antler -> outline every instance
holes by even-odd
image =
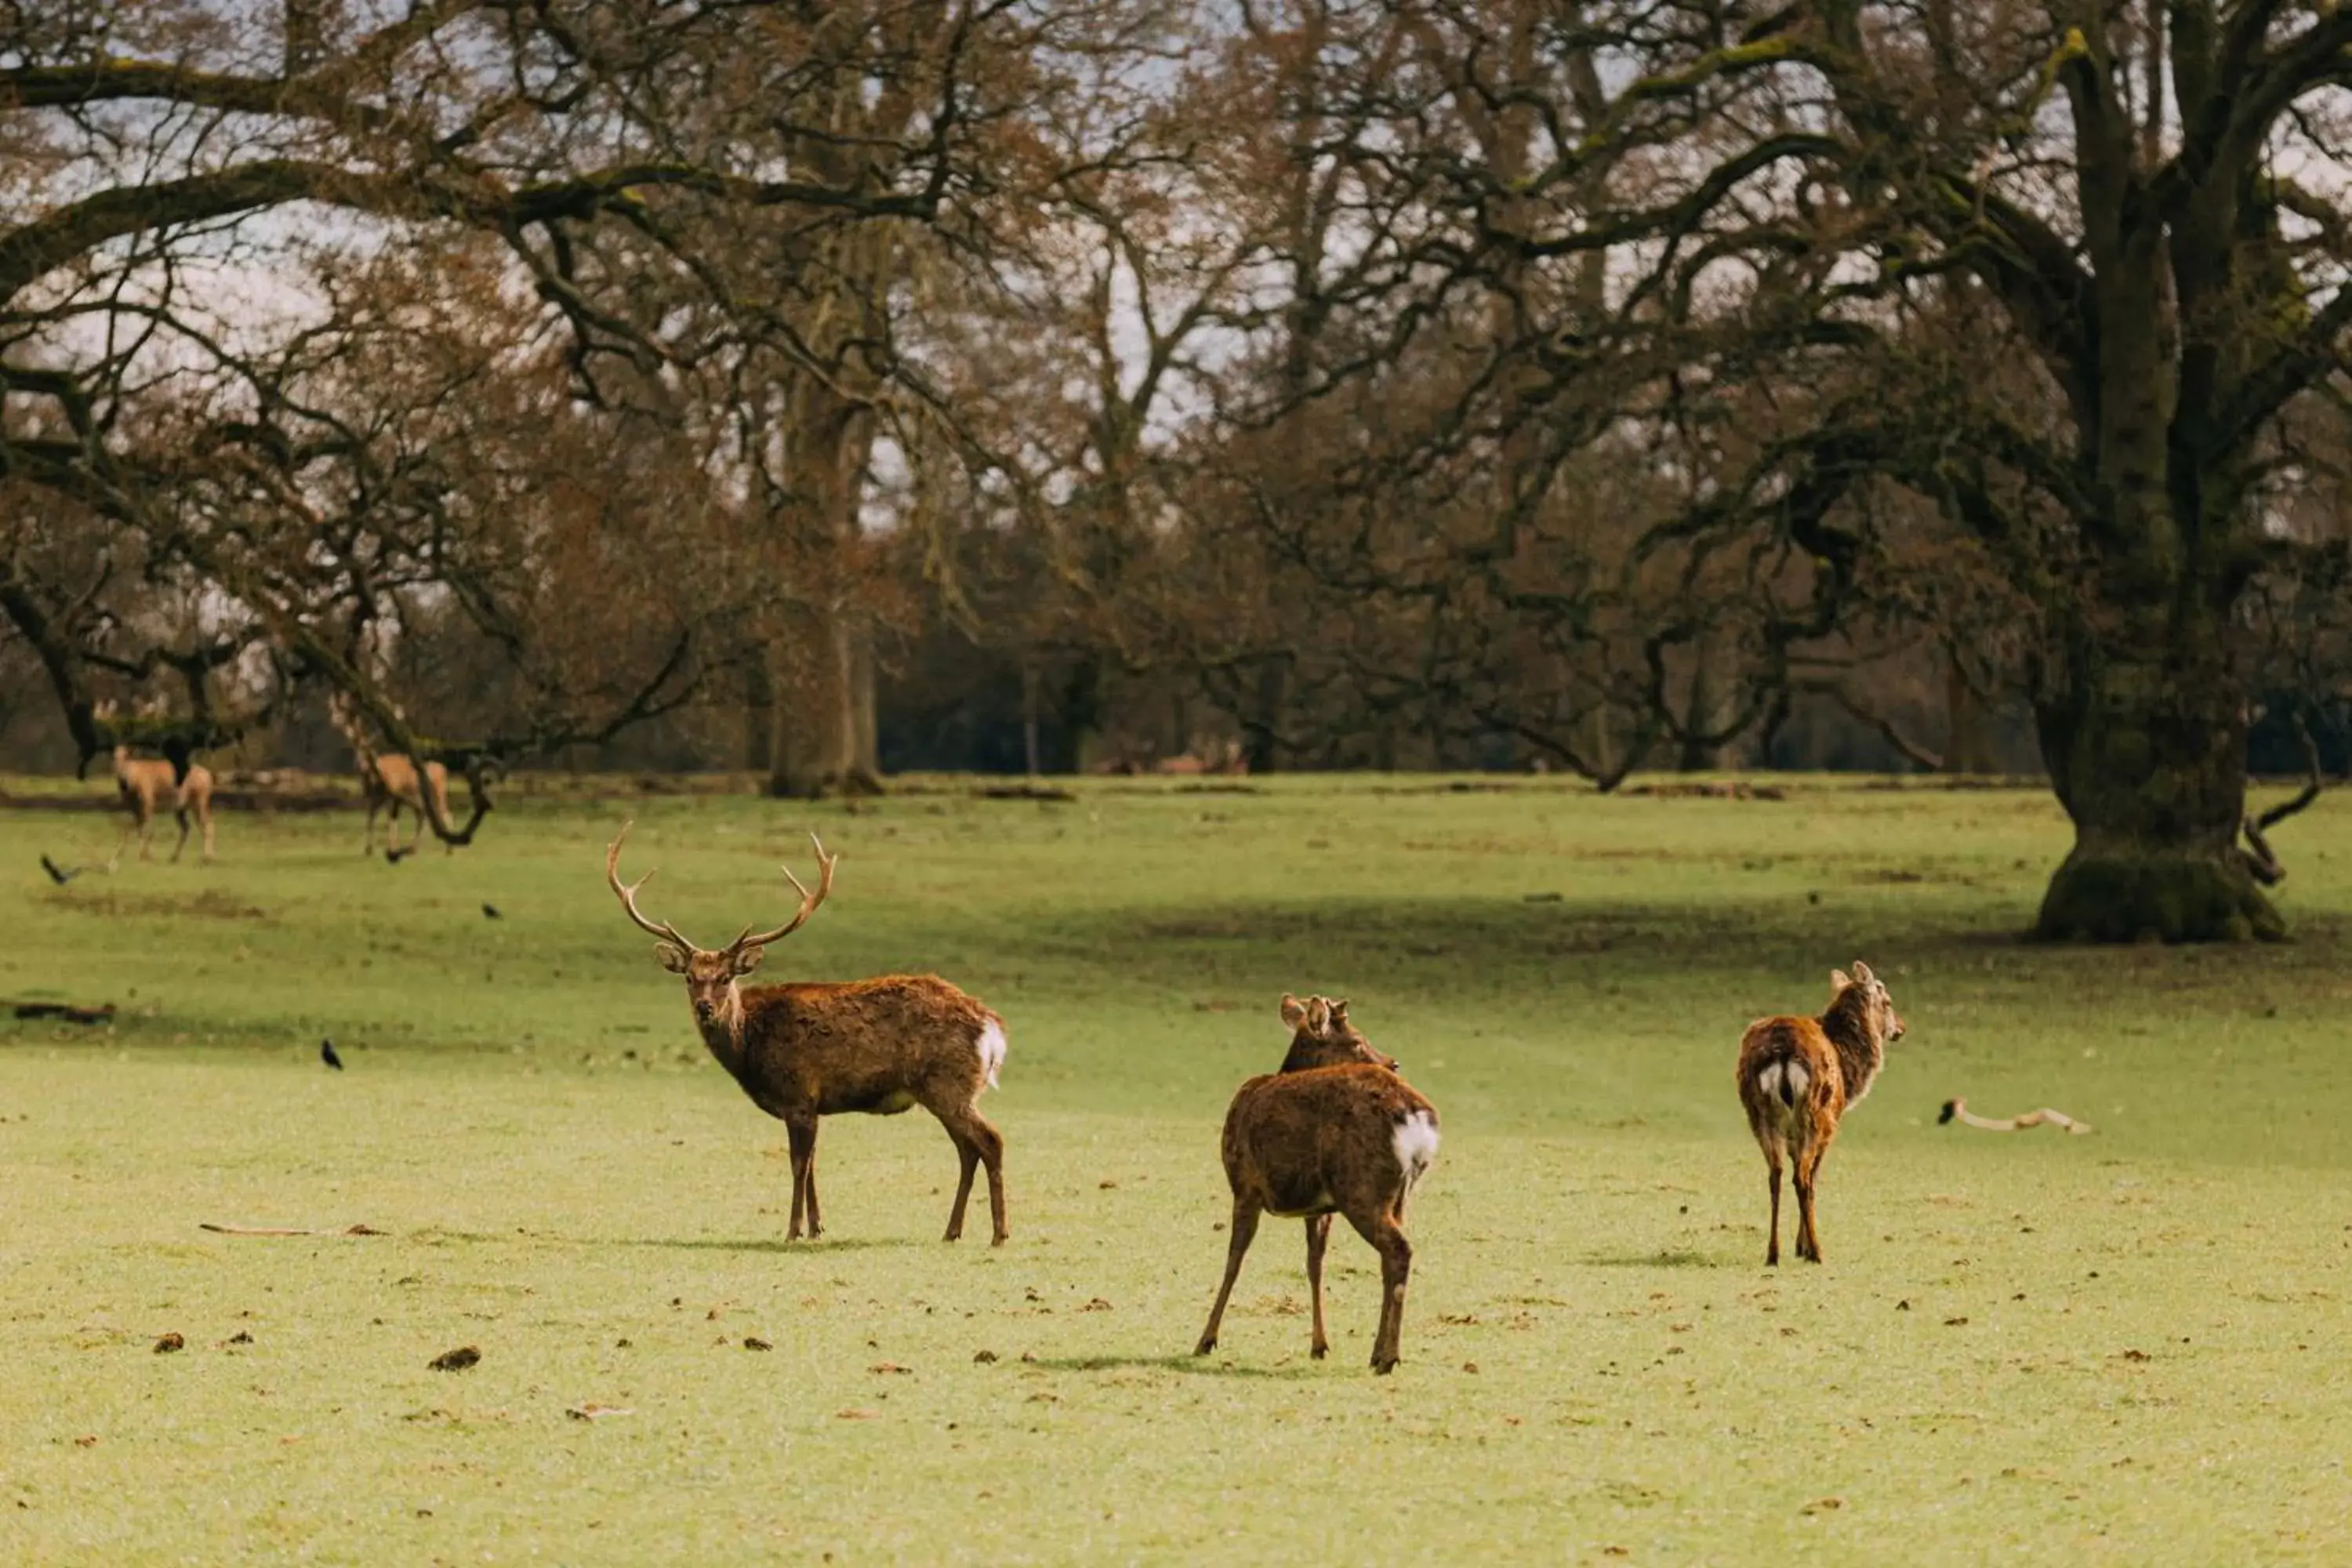
[[[730,952],[762,947],[793,932],[811,917],[830,893],[838,856],[827,854],[816,834],[812,831],[811,837],[821,872],[819,887],[813,895],[787,865],[781,868],[803,900],[798,911],[788,922],[773,931],[755,936],[748,925],[730,946]]]
[[[625,822],[619,834],[608,847],[607,862],[607,882],[620,900],[632,921],[644,931],[675,945],[684,952],[699,951],[669,923],[655,923],[643,915],[636,904],[636,892],[656,873],[651,869],[634,884],[625,884],[618,879],[617,863],[622,845],[634,823],[632,819]]]

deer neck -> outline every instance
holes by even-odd
[[[1838,1056],[1848,1106],[1859,1101],[1866,1095],[1885,1059],[1885,1043],[1862,1005],[1849,1005],[1843,995],[1820,1020],[1823,1031]]]
[[[698,1021],[698,1026],[706,1045],[713,1056],[730,1074],[738,1076],[745,1056],[744,1037],[746,1012],[740,987],[730,985],[724,1003],[709,1021]]]

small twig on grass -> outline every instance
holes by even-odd
[[[1955,1098],[1945,1102],[1938,1117],[1938,1124],[1948,1124],[1956,1120],[1968,1126],[1992,1131],[2013,1131],[2048,1123],[2075,1135],[2093,1131],[2091,1125],[2053,1109],[2045,1108],[2026,1112],[2011,1118],[1996,1120],[1979,1116],[1967,1110],[1963,1099]]]
[[[388,1233],[364,1224],[356,1224],[343,1229],[242,1226],[200,1222],[200,1228],[207,1232],[239,1237],[364,1237],[382,1236]]]

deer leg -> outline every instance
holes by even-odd
[[[1226,1269],[1206,1326],[1195,1350],[1195,1355],[1205,1355],[1214,1350],[1223,1313],[1258,1224],[1261,1210],[1259,1204],[1236,1194],[1234,1202]]]
[[[366,858],[373,853],[373,838],[377,817],[382,808],[382,802],[373,797],[369,799],[365,827],[363,833],[362,858]]]
[[[199,815],[202,830],[202,860],[207,863],[213,861],[215,856],[215,827],[208,799]]]
[[[959,1240],[962,1233],[967,1204],[975,1175],[981,1164],[981,1153],[977,1145],[954,1125],[942,1121],[959,1154],[961,1165],[960,1179],[944,1239],[950,1242]]]
[[[1410,1242],[1391,1214],[1380,1213],[1362,1219],[1350,1213],[1350,1224],[1381,1257],[1383,1289],[1381,1311],[1371,1356],[1372,1371],[1382,1375],[1392,1370],[1400,1359],[1401,1330],[1412,1256]]]
[[[998,1131],[974,1110],[970,1112],[971,1124],[966,1134],[974,1143],[985,1167],[989,1188],[992,1226],[992,1246],[1002,1246],[1008,1238],[1007,1204],[1002,1173],[1003,1140]]]
[[[108,863],[110,873],[118,868],[122,851],[127,846],[133,833],[137,831],[139,826],[135,818],[131,822],[126,825],[114,851]]]
[[[1311,1356],[1318,1361],[1326,1357],[1329,1349],[1325,1322],[1323,1288],[1323,1265],[1333,1216],[1327,1213],[1307,1217],[1305,1222],[1307,1239],[1307,1268],[1312,1308]]]
[[[787,1240],[801,1238],[817,1126],[816,1119],[813,1117],[787,1121],[793,1184],[792,1205]]]
[[[179,830],[179,836],[171,858],[173,863],[177,864],[182,858],[190,832],[190,816],[188,808],[184,805],[176,809],[175,816]]]
[[[1817,1173],[1822,1152],[1818,1147],[1806,1150],[1796,1164],[1794,1181],[1800,1214],[1797,1250],[1800,1257],[1819,1263],[1822,1260],[1815,1219],[1815,1196]]]
[[[812,1240],[823,1235],[819,1204],[817,1181],[815,1172],[817,1123],[811,1122],[804,1182],[808,1234]]]
[[[1767,1148],[1766,1156],[1768,1161],[1770,1205],[1769,1231],[1766,1263],[1768,1267],[1777,1267],[1780,1260],[1780,1245],[1779,1237],[1783,1169],[1781,1158],[1778,1148]]]

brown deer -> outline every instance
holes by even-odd
[[[142,860],[151,858],[152,820],[166,801],[170,802],[181,832],[171,858],[177,863],[190,834],[192,816],[201,829],[201,859],[208,863],[215,858],[215,837],[211,811],[214,779],[208,768],[191,763],[184,778],[175,779],[173,764],[168,761],[133,757],[127,746],[118,744],[112,750],[112,769],[121,801],[132,816],[107,865],[110,873],[118,868],[121,853],[135,832],[140,837]],[[110,719],[112,710],[110,704],[97,710],[98,718]]]
[[[977,1166],[986,1165],[995,1245],[1008,1238],[1001,1134],[976,1109],[980,1095],[996,1083],[1008,1045],[1002,1019],[979,1001],[934,975],[895,975],[843,983],[799,983],[743,990],[737,982],[759,965],[765,947],[799,930],[830,894],[837,861],[812,834],[821,876],[813,894],[785,868],[802,903],[784,925],[757,935],[749,927],[722,950],[701,950],[667,922],[657,924],[641,914],[635,895],[653,872],[631,885],[621,882],[616,867],[627,823],[607,853],[607,882],[635,925],[658,938],[657,954],[664,967],[685,976],[698,1026],[709,1049],[760,1108],[787,1125],[793,1184],[788,1240],[802,1237],[803,1212],[810,1237],[823,1234],[814,1165],[820,1117],[847,1112],[891,1115],[920,1104],[940,1120],[956,1147],[962,1167],[944,1239],[959,1240]]]
[[[1833,970],[1832,1004],[1821,1017],[1779,1016],[1757,1020],[1744,1033],[1736,1073],[1739,1097],[1769,1169],[1770,1230],[1766,1264],[1777,1267],[1783,1159],[1791,1163],[1800,1214],[1796,1255],[1820,1263],[1822,1252],[1815,1223],[1815,1194],[1818,1169],[1843,1114],[1865,1096],[1885,1061],[1885,1047],[1906,1032],[1886,988],[1864,963],[1855,962],[1851,975]]]
[[[362,847],[362,858],[372,853],[377,814],[388,807],[386,857],[394,862],[416,851],[430,818],[419,786],[415,764],[405,755],[383,753],[375,748],[347,699],[339,691],[329,699],[330,720],[352,746],[368,810]],[[425,784],[431,789],[443,823],[453,821],[449,806],[446,767],[437,761],[425,763]],[[404,850],[397,845],[397,822],[404,804],[415,813],[415,824],[410,846]],[[445,843],[445,852],[454,855],[455,846]]]
[[[1280,1016],[1295,1032],[1289,1051],[1277,1074],[1251,1078],[1236,1092],[1224,1124],[1221,1152],[1234,1200],[1224,1277],[1195,1354],[1207,1354],[1216,1346],[1221,1321],[1262,1213],[1306,1219],[1307,1276],[1312,1303],[1311,1355],[1321,1360],[1329,1351],[1323,1312],[1322,1266],[1334,1213],[1341,1214],[1381,1258],[1384,1297],[1370,1361],[1376,1374],[1396,1366],[1412,1250],[1403,1229],[1407,1199],[1438,1151],[1439,1120],[1433,1105],[1398,1077],[1396,1061],[1373,1048],[1348,1021],[1346,1000],[1283,995]]]

